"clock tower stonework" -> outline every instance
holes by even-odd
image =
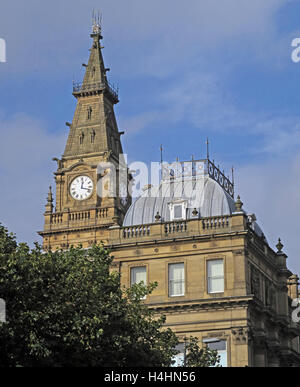
[[[124,160],[122,146],[120,137],[124,132],[119,132],[113,106],[118,103],[118,93],[108,82],[106,74],[109,69],[105,68],[101,50],[101,26],[95,22],[91,36],[92,42],[88,64],[83,66],[87,69],[82,83],[73,83],[73,94],[77,101],[77,105],[72,123],[67,123],[70,129],[68,138],[64,153],[60,159],[54,158],[57,163],[57,170],[54,174],[56,186],[56,200],[54,205],[53,195],[50,187],[46,205],[44,230],[38,233],[43,237],[43,248],[47,250],[66,249],[80,244],[85,248],[102,241],[106,243],[108,239],[110,227],[120,225],[130,204],[127,186],[130,177]],[[122,172],[123,190],[120,186],[120,176]]]

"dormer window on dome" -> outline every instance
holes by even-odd
[[[187,202],[186,200],[178,199],[180,200],[175,200],[169,203],[170,219],[172,221],[182,220],[186,220],[187,216]]]

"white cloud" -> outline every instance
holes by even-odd
[[[0,146],[0,165],[1,187],[0,214],[0,222],[9,227],[10,231],[16,233],[19,240],[31,242],[41,240],[35,232],[43,228],[43,214],[49,185],[54,185],[52,174],[56,166],[51,160],[53,156],[56,156],[63,151],[62,146],[66,140],[65,135],[49,134],[46,129],[45,124],[31,117],[21,114],[15,116],[10,119],[0,116],[0,133],[1,137]]]

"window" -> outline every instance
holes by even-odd
[[[133,267],[135,268],[131,268],[131,285],[136,284],[138,284],[142,282],[146,285],[147,284],[146,277],[146,267]]]
[[[182,209],[183,211],[182,205],[175,205],[174,208],[174,219],[182,219]]]
[[[170,203],[169,204],[170,216],[170,220],[173,221],[180,220],[184,220],[186,219],[187,203],[186,201],[178,200],[175,201]]]
[[[208,293],[220,293],[224,292],[224,264],[222,259],[218,259],[220,260],[211,260],[207,261],[207,275]]]
[[[131,285],[143,283],[145,285],[147,284],[146,271],[146,267],[133,267],[135,268],[131,268]],[[145,296],[141,298],[146,300],[146,296]]]
[[[219,356],[219,365],[223,367],[227,367],[227,344],[226,340],[222,340],[215,338],[211,339],[204,340],[204,343],[206,343],[209,349],[210,348],[212,350],[216,350]]]
[[[184,290],[185,283],[184,276],[184,263],[177,263],[175,264],[169,264],[169,296],[171,297],[180,296],[184,296],[185,291]]]
[[[184,365],[185,357],[185,344],[183,343],[179,343],[176,347],[175,349],[180,352],[171,359],[175,362],[172,365],[172,367],[181,367]]]

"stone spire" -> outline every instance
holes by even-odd
[[[114,155],[117,160],[120,153],[123,153],[120,138],[123,133],[119,133],[114,111],[114,105],[119,102],[117,90],[109,84],[106,73],[110,70],[105,67],[102,54],[101,38],[102,40],[100,19],[94,20],[92,34],[91,33],[92,43],[88,64],[82,64],[85,68],[85,74],[82,83],[73,83],[73,94],[77,101],[77,105],[72,124],[68,124],[70,130],[68,139],[64,153],[63,159],[72,158],[88,157],[92,155],[110,154]]]
[[[47,199],[47,203],[45,207],[46,209],[46,213],[52,213],[53,211],[53,201],[52,188],[50,185],[48,194]]]
[[[88,86],[92,85],[94,83],[107,83],[106,72],[109,69],[105,69],[101,48],[102,48],[100,40],[104,38],[102,37],[101,32],[102,28],[100,23],[94,20],[92,30],[92,34],[90,35],[93,40],[92,48],[90,50],[90,55],[88,65],[82,65],[87,68],[82,85],[81,89],[85,90],[84,89]]]

